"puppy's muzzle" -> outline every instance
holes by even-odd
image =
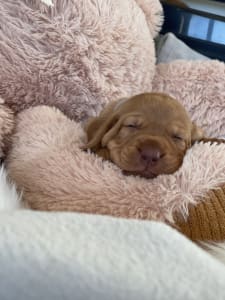
[[[151,146],[151,144],[148,144],[138,148],[139,154],[142,162],[148,165],[149,166],[155,166],[158,162],[164,155],[164,154],[160,148],[155,146]]]
[[[152,178],[157,176],[157,170],[162,161],[162,160],[166,153],[165,151],[166,147],[166,145],[165,140],[163,143],[163,138],[159,138],[154,136],[152,137],[140,137],[140,138],[136,140],[136,153],[135,155],[139,165],[141,175],[145,177]]]

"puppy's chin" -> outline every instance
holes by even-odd
[[[122,171],[124,175],[128,176],[133,175],[133,176],[137,176],[148,179],[153,179],[160,175],[167,175],[175,173],[182,165],[183,161],[183,156],[165,155],[166,156],[159,161],[159,162],[152,165],[143,163],[143,161],[135,160],[133,156],[129,157],[126,157],[126,160],[119,159],[115,160],[115,156],[111,157],[111,161],[113,161]]]
[[[153,179],[157,177],[158,175],[153,173],[147,172],[135,172],[123,170],[122,173],[127,176],[137,176],[148,179]]]
[[[142,169],[141,167],[139,170],[135,169],[136,166],[135,165],[133,171],[131,167],[131,165],[129,169],[130,170],[128,170],[121,168],[123,170],[123,174],[129,176],[129,175],[138,176],[148,179],[153,179],[160,175],[169,175],[174,173],[179,170],[180,167],[182,166],[183,160],[181,157],[178,159],[176,157],[170,156],[169,158],[171,159],[171,163],[168,163],[168,159],[167,161],[163,163],[164,162],[159,163],[159,165],[153,166],[148,166]]]

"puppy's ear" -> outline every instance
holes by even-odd
[[[106,123],[110,117],[110,115],[112,116],[114,108],[115,103],[114,102],[105,107],[98,117],[93,117],[88,120],[84,128],[87,134],[88,142],[88,143],[85,147],[86,149],[89,148],[93,150],[95,150],[92,148],[97,148],[101,140],[99,129],[104,125],[102,124],[106,124]],[[96,136],[97,131],[99,133],[97,139],[97,134]]]
[[[194,144],[195,142],[204,138],[204,131],[193,122],[192,123],[191,138],[191,144]]]
[[[85,127],[88,139],[88,142],[85,148],[87,149],[91,149],[96,152],[103,147],[105,147],[109,140],[115,135],[119,128],[119,124],[117,124],[119,118],[115,111],[116,110],[115,108],[117,104],[118,106],[118,101],[113,101],[108,105],[106,106],[99,116],[100,117],[93,118],[88,121]]]
[[[116,123],[117,123],[118,119],[115,115],[111,115],[113,116],[107,118],[107,119],[100,116],[100,117],[93,118],[87,125],[86,130],[88,138],[88,142],[86,146],[86,148],[92,149],[92,150],[96,151],[105,146],[105,136],[108,136],[108,134],[113,128]]]

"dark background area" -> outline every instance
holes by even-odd
[[[202,11],[187,7],[182,7],[175,4],[162,3],[164,10],[165,19],[163,27],[160,33],[164,34],[170,32],[174,33],[178,38],[184,42],[190,47],[195,50],[204,55],[214,59],[218,59],[225,62],[225,16],[215,14],[210,12]],[[225,3],[225,0],[219,2]]]

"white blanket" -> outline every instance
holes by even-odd
[[[224,283],[225,279],[225,266],[219,262],[171,228],[161,223],[132,220],[116,219],[108,217],[71,213],[45,213],[21,209],[20,198],[16,193],[15,186],[7,182],[6,174],[3,167],[0,172],[0,300],[55,300],[72,299],[81,300],[148,299],[161,300],[196,299],[200,300],[225,299]]]
[[[0,300],[61,300],[65,299],[88,300],[120,300],[145,299],[164,300],[196,299],[200,300],[225,299],[225,269],[223,265],[166,225],[154,222],[117,219],[107,217],[72,213],[44,213],[21,210],[17,211],[0,213]]]

